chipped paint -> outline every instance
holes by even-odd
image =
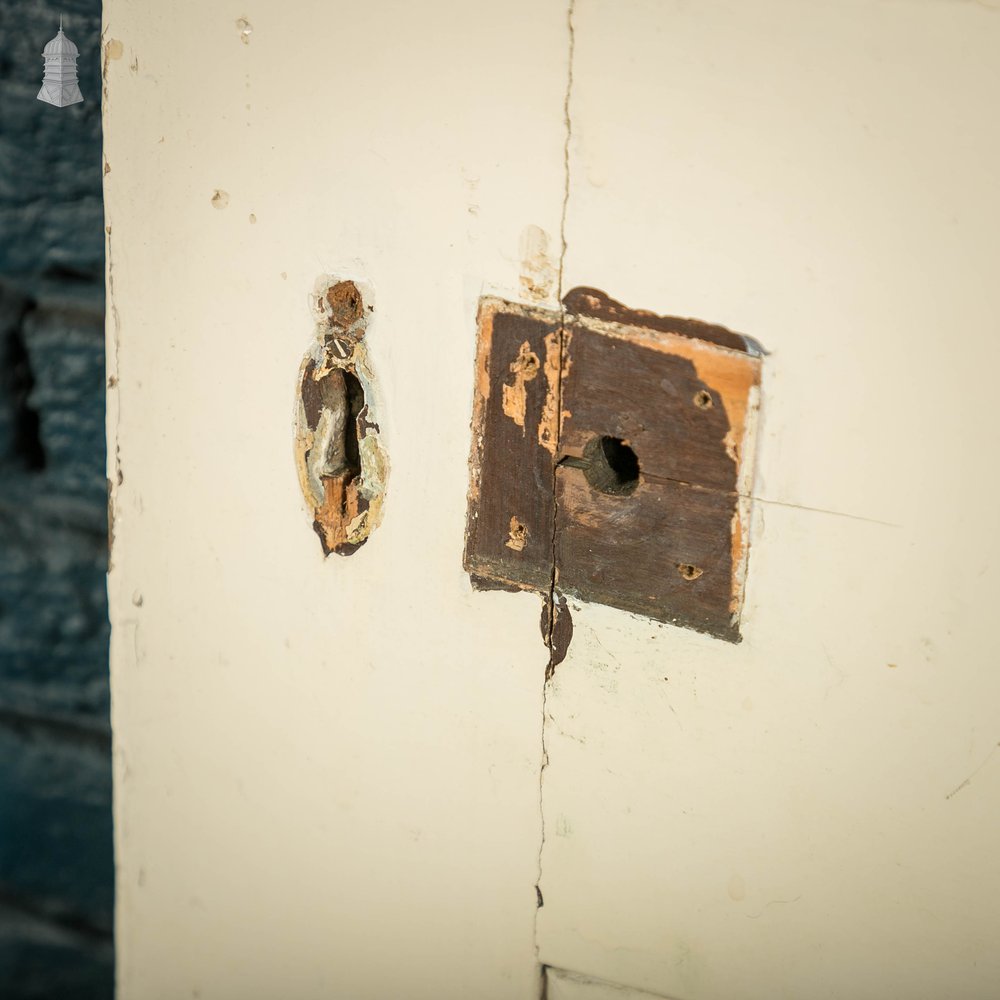
[[[370,288],[363,292],[357,282],[324,276],[319,279],[311,301],[315,320],[315,341],[303,360],[299,375],[295,444],[296,465],[302,494],[313,515],[313,525],[325,553],[350,554],[363,544],[381,521],[388,464],[381,444],[379,423],[374,419],[375,378],[364,339],[373,313]]]
[[[752,458],[755,454],[761,396],[759,380],[750,386],[747,395],[742,441],[737,451],[737,503],[731,525],[731,546],[733,574],[733,583],[730,610],[734,625],[738,622],[744,594],[750,550],[749,527],[752,510],[752,495],[754,468]],[[740,457],[750,456],[751,460],[739,461]],[[727,436],[727,454],[729,449]]]
[[[545,338],[546,353],[544,372],[547,386],[546,397],[538,429],[538,443],[554,456],[561,432],[562,420],[571,414],[564,410],[558,413],[561,395],[560,389],[561,381],[569,372],[571,363],[568,349],[572,338],[571,330],[565,329],[561,331],[554,331]]]
[[[520,522],[516,516],[512,516],[510,520],[510,527],[506,546],[511,549],[518,552],[523,551],[527,540],[527,526]]]
[[[504,384],[502,388],[502,411],[523,429],[525,425],[526,395],[526,383],[535,379],[538,375],[540,364],[538,356],[530,350],[530,345],[526,340],[521,346],[517,357],[509,366],[511,372],[514,376],[514,384]]]
[[[500,313],[521,315],[526,318],[543,319],[550,315],[547,311],[527,306],[517,305],[492,296],[484,296],[480,300],[477,312],[478,344],[476,359],[472,427],[481,429],[484,425],[487,406],[491,397],[491,363],[493,343],[493,324],[495,316]],[[470,472],[469,503],[474,506],[479,497],[481,478],[481,464],[484,439],[481,431],[474,431],[472,448],[470,456]],[[551,350],[547,345],[547,356],[543,369],[551,387]],[[558,354],[556,354],[556,368],[558,371]]]

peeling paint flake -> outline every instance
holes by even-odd
[[[545,339],[545,358],[544,371],[546,382],[546,397],[538,427],[538,443],[554,456],[562,420],[571,414],[564,410],[560,414],[561,382],[568,373],[571,363],[568,349],[572,336],[570,330],[553,330]]]
[[[518,520],[516,516],[512,516],[510,520],[510,526],[506,546],[515,551],[523,551],[527,538],[527,529],[525,525]]]
[[[515,360],[509,366],[516,379],[513,384],[504,384],[502,389],[503,397],[503,410],[519,427],[525,427],[526,394],[526,383],[537,377],[540,365],[538,356],[531,351],[529,342],[524,341]]]

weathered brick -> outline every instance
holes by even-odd
[[[0,900],[31,900],[30,909],[59,923],[82,925],[99,934],[110,934],[113,908],[112,872],[111,769],[108,740],[96,730],[53,726],[48,722],[16,722],[0,717],[0,758],[5,762],[0,774]]]
[[[37,435],[37,431],[25,426],[27,401],[31,378],[28,358],[21,331],[23,320],[31,301],[27,295],[4,282],[0,282],[0,469],[8,476],[33,464],[30,456],[25,455],[25,436]],[[30,419],[37,423],[37,415],[30,415]]]
[[[69,495],[89,495],[100,503],[106,493],[104,463],[105,447],[104,400],[104,345],[102,316],[81,311],[51,310],[40,304],[26,316],[22,325],[22,334],[34,383],[26,403],[40,416],[40,441],[45,457],[45,491],[50,494]]]
[[[22,495],[0,501],[0,704],[35,712],[52,712],[59,715],[81,714],[98,719],[107,719],[108,701],[106,580],[105,575],[107,551],[103,527],[87,523],[95,516],[90,506],[75,506],[62,499],[33,496],[23,489]]]
[[[32,919],[15,908],[0,904],[0,987],[4,1000],[112,1000],[114,992],[113,950],[109,940],[95,940],[93,936],[65,930],[44,920]]]

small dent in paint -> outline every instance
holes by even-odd
[[[228,206],[230,198],[229,194],[225,191],[220,189],[216,189],[211,198],[211,203],[213,207],[219,210],[225,209]]]
[[[746,895],[746,891],[744,879],[739,874],[735,874],[729,879],[728,890],[728,896],[735,902],[740,902],[744,900]]]
[[[248,19],[244,16],[237,19],[235,23],[240,35],[240,40],[244,45],[248,45],[250,40],[250,35],[252,34],[253,28]]]
[[[522,232],[520,240],[521,272],[519,280],[522,293],[529,301],[540,302],[553,297],[558,267],[549,252],[549,235],[537,225],[527,225]]]
[[[257,220],[256,216],[254,213],[250,213],[249,218],[249,222],[251,225],[256,224]]]

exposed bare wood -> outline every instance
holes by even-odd
[[[568,294],[564,315],[487,298],[481,304],[466,567],[478,582],[547,592],[554,570],[560,592],[703,631],[727,640],[738,640],[746,562],[750,458],[759,392],[761,357],[751,341],[720,326],[630,310],[595,289],[576,289]]]

